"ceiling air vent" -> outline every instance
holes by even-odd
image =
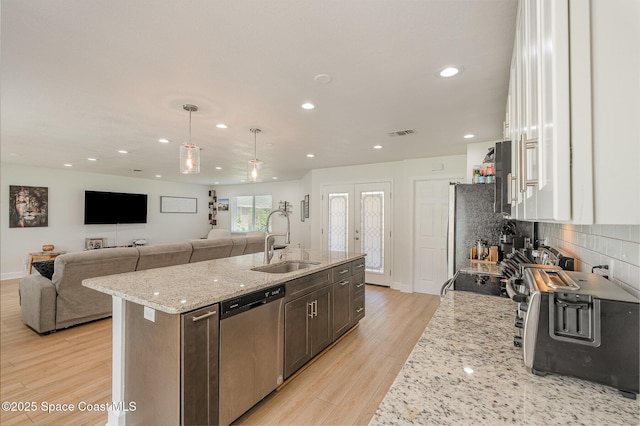
[[[393,137],[398,136],[403,136],[413,134],[415,133],[415,130],[411,129],[407,129],[409,130],[403,130],[391,132],[388,133],[388,135]]]

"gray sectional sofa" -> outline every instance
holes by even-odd
[[[51,279],[37,274],[25,276],[19,283],[22,322],[39,333],[47,333],[94,320],[109,317],[112,313],[112,301],[110,296],[82,286],[82,279],[203,261],[227,257],[260,252],[264,251],[264,236],[259,234],[226,238],[204,239],[180,243],[151,245],[132,248],[112,248],[70,253],[58,256],[54,263],[54,271]]]

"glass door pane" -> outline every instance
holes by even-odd
[[[360,238],[361,244],[361,253],[366,253],[365,264],[365,272],[385,273],[384,257],[385,253],[384,248],[384,191],[372,191],[370,192],[361,192],[360,209],[361,225],[362,233]],[[358,229],[355,233],[359,233]]]
[[[349,201],[349,193],[328,193],[328,250],[344,252],[348,251],[348,236],[349,228],[348,224],[349,216],[349,211],[348,207]]]

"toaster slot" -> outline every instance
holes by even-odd
[[[586,295],[567,293],[551,293],[549,299],[549,331],[551,338],[558,340],[594,346],[600,346],[600,300]]]

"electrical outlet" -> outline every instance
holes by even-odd
[[[143,314],[144,318],[152,322],[155,322],[155,310],[152,308],[146,306],[145,305]]]

